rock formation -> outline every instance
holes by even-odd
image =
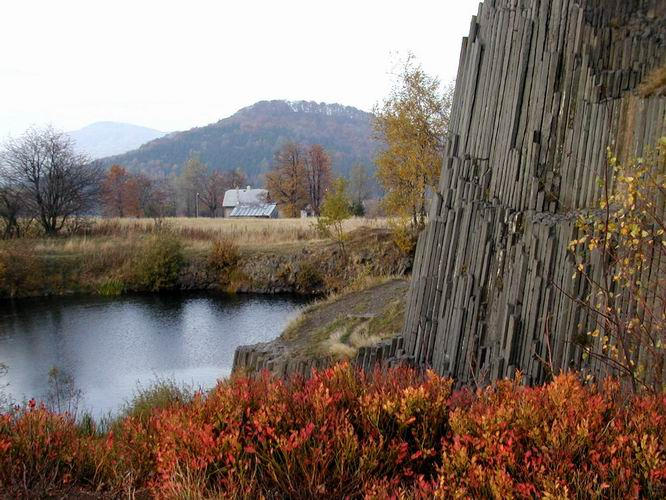
[[[649,73],[666,62],[666,0],[486,0],[472,20],[468,37],[463,39],[446,154],[438,190],[431,205],[428,225],[418,242],[404,331],[404,352],[418,365],[428,366],[463,383],[482,382],[510,376],[519,368],[531,383],[541,382],[546,375],[541,358],[549,347],[556,370],[575,368],[598,370],[602,368],[584,360],[575,336],[584,334],[590,318],[557,288],[575,297],[583,297],[585,284],[572,278],[575,263],[566,246],[575,236],[575,215],[598,205],[602,192],[596,180],[606,175],[608,147],[622,160],[639,154],[666,132],[666,98],[663,91],[642,96],[638,86]],[[666,263],[654,263],[658,272],[666,272]]]

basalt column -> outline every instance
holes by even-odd
[[[639,90],[642,81],[665,62],[666,0],[490,0],[482,3],[471,23],[469,36],[463,39],[446,154],[438,190],[431,204],[428,226],[419,239],[404,329],[404,349],[414,362],[464,382],[485,382],[511,375],[519,368],[533,384],[545,378],[544,360],[549,354],[557,370],[576,368],[602,369],[585,363],[575,338],[584,333],[590,318],[557,288],[577,297],[585,293],[582,280],[572,280],[574,262],[566,247],[575,236],[575,214],[597,206],[603,194],[597,180],[606,176],[608,147],[622,160],[640,154],[666,132],[666,97],[661,89],[649,95]]]

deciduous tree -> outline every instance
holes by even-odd
[[[208,173],[208,168],[201,160],[198,154],[192,153],[186,163],[181,174],[178,178],[178,189],[182,206],[187,216],[195,215],[197,199],[197,193],[202,194]]]
[[[156,190],[156,185],[155,181],[151,179],[144,174],[139,173],[139,174],[132,175],[129,181],[130,184],[129,189],[132,193],[132,197],[136,202],[136,212],[132,214],[138,217],[144,217],[148,215],[148,211]]]
[[[248,182],[248,179],[246,174],[242,168],[239,167],[229,172],[225,173],[226,181],[225,181],[228,186],[228,189],[241,188],[246,186]]]
[[[386,192],[384,203],[389,214],[410,219],[412,230],[419,231],[425,222],[427,189],[436,187],[439,179],[444,150],[444,141],[447,130],[452,91],[451,87],[441,94],[439,80],[429,75],[409,56],[395,86],[387,99],[375,109],[374,127],[379,140],[384,143],[384,147],[376,157],[377,177]]]
[[[17,186],[8,183],[0,184],[0,219],[2,219],[4,224],[3,233],[3,238],[17,238],[21,236],[21,226],[18,221],[20,217],[28,215],[24,208],[24,204],[22,200],[23,195]]]
[[[222,206],[224,195],[227,189],[231,189],[230,179],[232,179],[232,175],[226,176],[218,172],[213,172],[206,177],[201,195],[201,201],[206,207],[211,217],[217,217],[217,212]]]
[[[317,222],[317,228],[323,235],[332,239],[339,245],[343,257],[346,257],[345,241],[347,235],[345,234],[343,224],[345,220],[351,217],[350,202],[347,192],[347,181],[340,177],[335,180],[331,188],[326,194],[321,207],[321,215]]]
[[[124,167],[114,164],[110,168],[103,180],[101,186],[101,197],[105,214],[110,216],[119,217],[126,217],[131,209],[128,205],[133,202],[129,200],[135,194],[130,184],[131,176]]]
[[[584,357],[605,364],[609,372],[621,376],[630,382],[632,390],[664,391],[666,378],[666,275],[664,268],[666,257],[666,137],[661,137],[655,150],[646,150],[644,156],[622,164],[617,158],[609,153],[609,165],[604,179],[599,179],[605,191],[598,209],[580,213],[577,223],[578,237],[569,243],[577,267],[573,279],[581,279],[582,283],[576,296],[563,292],[587,313],[589,320],[578,325],[588,327],[587,335],[577,339]]]
[[[325,194],[331,183],[331,161],[330,156],[322,146],[318,144],[314,144],[309,147],[305,156],[305,169],[307,177],[307,186],[309,197],[309,202],[315,215],[320,215],[320,207]]]
[[[24,202],[27,210],[33,212],[47,235],[56,235],[71,217],[83,214],[92,208],[97,199],[102,173],[98,164],[93,162],[85,155],[75,152],[73,141],[70,137],[49,127],[42,129],[31,129],[18,139],[9,140],[4,149],[3,157],[7,174],[7,182],[19,188],[24,195]]]
[[[163,179],[152,180],[148,186],[143,185],[145,190],[141,196],[142,209],[144,216],[153,218],[157,220],[167,216],[174,216],[177,212],[177,191],[172,178],[161,178]]]
[[[360,216],[364,215],[364,207],[363,203],[370,196],[371,188],[371,177],[367,167],[362,164],[357,164],[352,167],[350,175],[350,197],[352,201],[352,211],[355,215]]]
[[[309,197],[306,181],[306,171],[304,154],[301,146],[292,142],[283,145],[276,154],[274,168],[266,174],[266,187],[272,200],[280,204],[281,211],[288,217],[297,217],[300,211],[308,205]]]

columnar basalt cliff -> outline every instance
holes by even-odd
[[[662,90],[651,95],[639,92],[640,84],[650,72],[666,62],[666,2],[662,0],[488,0],[481,4],[462,46],[446,154],[438,190],[430,210],[429,223],[418,243],[404,331],[404,351],[415,363],[454,377],[462,383],[486,382],[522,371],[530,383],[541,383],[547,374],[543,363],[550,345],[554,369],[603,369],[584,359],[575,339],[589,327],[585,311],[558,289],[578,298],[586,292],[582,280],[572,280],[574,261],[566,246],[576,235],[575,220],[578,213],[597,207],[603,193],[596,180],[606,175],[608,147],[622,160],[640,154],[666,132],[666,99]],[[655,272],[666,272],[666,263],[656,263]]]

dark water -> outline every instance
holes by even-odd
[[[231,296],[216,294],[125,296],[120,298],[76,297],[24,300],[0,304],[0,362],[9,366],[9,372],[0,381],[10,385],[4,390],[15,400],[44,397],[48,389],[48,370],[55,365],[73,375],[77,388],[83,392],[82,407],[98,416],[117,411],[127,399],[131,398],[139,383],[144,387],[159,376],[204,388],[212,387],[218,379],[230,375],[234,351],[238,345],[270,340],[278,335],[303,302],[295,297],[282,297],[246,295]]]

